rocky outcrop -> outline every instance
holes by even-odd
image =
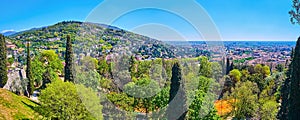
[[[10,70],[8,74],[8,80],[5,86],[4,85],[4,89],[6,89],[17,94],[22,95],[27,95],[27,84],[28,82],[26,78],[26,74],[24,69],[16,69],[14,70]]]

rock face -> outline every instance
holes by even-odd
[[[23,95],[27,95],[27,83],[26,74],[24,69],[17,69],[9,71],[8,76],[8,80],[5,86],[4,85],[4,89],[6,89],[17,94]]]

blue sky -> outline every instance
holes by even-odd
[[[289,21],[289,17],[288,12],[291,8],[291,0],[196,0],[208,13],[218,28],[221,35],[224,40],[295,40],[300,34],[300,25],[292,25]],[[90,12],[103,1],[101,0],[25,0],[2,0],[0,6],[1,11],[0,28],[0,32],[6,30],[11,30],[20,31],[32,28],[45,26],[54,24],[61,21],[68,20],[84,21]],[[144,10],[133,13],[131,13],[118,19],[113,25],[129,30],[132,30],[140,24],[154,23],[158,23],[166,25],[178,31],[182,34],[186,34],[190,38],[194,40],[198,40],[202,38],[194,34],[193,29],[179,19],[167,13],[153,10]],[[167,2],[165,4],[177,5],[184,4],[183,0],[175,1],[173,3]],[[193,15],[197,13],[189,13]],[[100,14],[99,17],[103,17]]]

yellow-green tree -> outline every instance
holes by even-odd
[[[237,69],[233,69],[235,70],[230,71],[229,75],[233,81],[235,83],[239,82],[242,76],[241,72]]]
[[[50,50],[43,50],[40,55],[35,59],[38,59],[42,64],[43,69],[44,67],[44,72],[39,74],[42,74],[43,86],[41,87],[45,88],[46,86],[46,84],[58,79],[59,78],[58,75],[60,73],[62,73],[63,67],[62,61],[60,60],[58,56],[55,52],[56,51]]]
[[[47,86],[47,88],[41,91],[41,94],[39,98],[40,104],[41,104],[38,110],[42,116],[46,118],[47,119],[68,119],[72,120],[79,119],[88,119],[90,120],[103,119],[102,114],[102,107],[100,103],[100,99],[97,95],[92,89],[84,87],[83,85],[76,85],[70,82],[63,82],[59,80],[56,80]]]

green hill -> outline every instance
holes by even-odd
[[[84,22],[70,21],[68,22],[61,22],[54,25],[44,27],[40,28],[36,28],[11,35],[9,39],[15,40],[18,47],[24,48],[25,46],[24,42],[28,40],[32,42],[33,50],[44,49],[57,49],[57,51],[63,53],[65,49],[65,43],[67,34],[71,35],[74,40],[74,49],[75,53],[78,52],[85,54],[90,54],[95,57],[100,56],[107,53],[114,53],[122,51],[128,52],[129,51],[135,54],[139,54],[148,58],[172,58],[176,57],[175,51],[176,47],[164,43],[164,42],[157,40],[141,35],[137,34],[115,27],[102,24],[90,23]],[[91,48],[93,52],[91,54]]]
[[[37,106],[37,104],[33,102],[26,97],[17,95],[4,89],[0,89],[0,119],[2,120],[6,120],[25,119],[33,119],[38,114],[31,108]]]

